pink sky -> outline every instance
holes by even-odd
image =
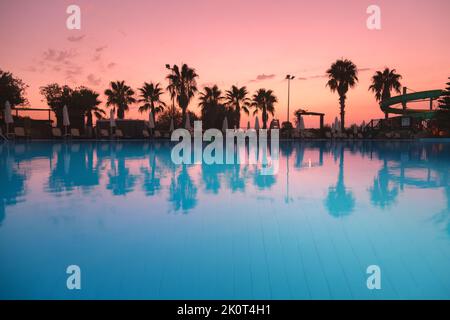
[[[0,52],[0,68],[14,73],[28,84],[27,96],[32,107],[46,106],[39,94],[39,86],[54,82],[74,86],[85,85],[100,92],[102,101],[106,101],[103,92],[110,80],[124,80],[135,89],[145,81],[161,82],[166,87],[166,63],[186,63],[197,70],[199,87],[216,84],[224,91],[234,84],[247,86],[251,93],[260,88],[273,89],[279,100],[276,115],[282,121],[286,120],[287,84],[284,78],[287,73],[296,75],[297,79],[291,82],[291,112],[300,107],[313,111],[326,112],[325,122],[330,123],[339,112],[337,95],[325,87],[326,80],[323,75],[332,62],[341,57],[349,58],[361,69],[359,86],[349,91],[346,109],[347,125],[383,116],[372,94],[368,90],[373,72],[386,66],[396,69],[403,77],[403,84],[417,91],[442,88],[450,75],[450,45],[448,41],[450,2],[446,0],[415,1],[411,0],[384,1],[378,0],[324,1],[279,0],[275,1],[209,0],[100,1],[2,0],[0,4],[0,37],[2,45]],[[68,30],[65,23],[67,18],[66,9],[70,3],[81,6],[81,30]],[[372,4],[380,5],[382,29],[378,31],[367,30],[367,7]],[[148,116],[139,114],[134,105],[126,118],[143,118]],[[307,126],[318,126],[318,120],[306,119]],[[189,108],[198,112],[197,102],[193,101]],[[167,94],[164,99],[169,102]]]

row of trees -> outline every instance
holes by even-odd
[[[223,93],[216,85],[205,87],[200,93],[197,86],[198,73],[186,64],[180,65],[166,66],[170,73],[165,77],[168,81],[167,91],[171,100],[171,108],[167,108],[167,104],[161,99],[165,91],[160,83],[146,82],[139,88],[137,93],[123,81],[110,82],[110,86],[104,93],[107,99],[106,106],[113,107],[117,110],[117,118],[122,119],[131,104],[138,103],[140,112],[146,112],[151,111],[156,121],[156,114],[161,114],[163,118],[179,116],[176,110],[176,104],[181,111],[181,119],[176,122],[185,123],[189,105],[195,95],[199,94],[199,105],[205,128],[221,128],[223,119],[227,117],[230,127],[240,126],[241,113],[252,114],[262,113],[263,128],[267,128],[269,114],[273,116],[275,111],[275,104],[279,101],[272,90],[258,89],[251,97],[245,85],[241,87],[233,86]],[[66,85],[62,86],[54,83],[40,88],[41,93],[50,107],[55,113],[58,123],[62,122],[62,109],[64,105],[68,106],[71,117],[80,118],[84,126],[84,117],[88,126],[92,126],[93,117],[102,118],[106,113],[99,107],[101,103],[98,93],[84,86],[73,89]],[[338,59],[326,72],[328,79],[326,85],[333,92],[337,92],[339,96],[341,127],[345,129],[345,107],[348,90],[356,86],[358,79],[358,70],[355,64],[347,59]],[[373,75],[369,89],[374,92],[377,101],[381,101],[390,97],[392,91],[400,93],[401,83],[401,75],[397,74],[395,69],[386,68],[382,71],[378,71]],[[27,86],[21,80],[14,77],[11,73],[0,71],[0,108],[3,108],[5,101],[9,101],[13,107],[27,103],[24,93]],[[448,99],[444,97],[440,100],[442,106],[448,105]]]

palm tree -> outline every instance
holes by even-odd
[[[104,92],[107,97],[107,106],[117,106],[117,119],[124,119],[124,114],[129,108],[129,104],[137,102],[134,97],[134,92],[129,86],[125,85],[125,81],[117,81],[115,82],[111,82],[110,85],[111,88],[108,89]]]
[[[349,88],[353,88],[358,80],[357,73],[358,73],[356,65],[351,61],[347,59],[339,59],[331,65],[331,66],[326,72],[329,79],[326,85],[331,88],[329,89],[333,92],[337,91],[339,95],[340,108],[341,128],[342,132],[345,128],[345,105],[346,95]]]
[[[97,106],[102,102],[98,99],[100,94],[88,88],[82,87],[75,92],[80,96],[80,100],[84,112],[84,116],[86,116],[86,126],[92,128],[93,126],[93,115],[98,119],[102,119],[106,112]]]
[[[382,72],[380,71],[376,71],[372,78],[372,83],[368,89],[375,93],[375,97],[377,101],[381,102],[381,101],[391,97],[391,91],[393,90],[398,93],[400,93],[401,84],[399,80],[403,77],[399,74],[397,74],[395,69],[390,70],[389,68],[385,68]],[[388,113],[385,113],[385,117],[388,118]]]
[[[248,116],[249,110],[248,108],[250,104],[250,99],[247,97],[248,93],[247,88],[244,86],[239,88],[233,85],[230,90],[226,90],[226,103],[234,109],[235,117],[235,124],[239,129],[240,125],[240,116],[241,108]]]
[[[186,112],[190,101],[197,91],[198,91],[197,86],[196,79],[198,75],[193,68],[189,68],[187,64],[183,64],[180,69],[176,64],[172,68],[168,68],[172,71],[166,78],[169,80],[169,84],[168,89],[172,96],[176,97],[177,102],[179,106],[182,110],[182,120],[184,125],[186,117]]]
[[[202,120],[204,121],[205,128],[208,129],[213,127],[217,127],[217,119],[223,109],[221,102],[224,98],[220,89],[215,85],[212,87],[205,87],[203,92],[200,93],[199,104],[201,111]]]
[[[269,112],[273,117],[274,113],[274,104],[278,101],[272,90],[258,89],[256,93],[252,97],[251,106],[255,108],[253,114],[257,114],[260,109],[262,113],[263,130],[267,128],[268,114]]]
[[[154,124],[156,119],[156,114],[163,111],[166,104],[160,98],[163,93],[163,89],[161,88],[159,83],[153,84],[155,83],[146,83],[145,81],[143,87],[139,88],[141,100],[140,98],[139,102],[144,102],[144,105],[138,108],[139,112],[145,112],[150,109],[152,113]]]

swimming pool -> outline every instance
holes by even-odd
[[[254,165],[174,165],[170,156],[171,144],[162,142],[72,142],[68,143],[42,142],[3,144],[0,148],[0,299],[327,299],[450,299],[450,142],[280,142],[280,165],[278,175],[261,176]],[[81,271],[81,290],[68,290],[66,267],[77,264]],[[369,290],[367,266],[380,266],[381,289]]]

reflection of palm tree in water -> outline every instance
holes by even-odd
[[[233,192],[238,191],[245,191],[245,187],[246,187],[245,183],[248,173],[248,165],[242,166],[241,165],[236,163],[237,164],[231,165],[231,170],[227,170],[227,176],[228,184],[231,189]],[[242,168],[242,172],[241,174],[241,170]]]
[[[53,192],[72,191],[76,186],[86,190],[99,184],[99,165],[94,166],[94,144],[54,144],[53,149],[57,156],[56,163],[54,167],[53,167],[48,179],[48,191]]]
[[[352,192],[348,190],[345,186],[344,179],[344,146],[341,144],[340,148],[339,171],[338,180],[335,186],[329,187],[328,194],[325,200],[325,205],[332,216],[336,217],[340,217],[348,215],[353,211],[355,204],[355,199]]]
[[[171,202],[174,210],[177,211],[181,209],[185,213],[192,209],[196,206],[197,202],[197,188],[193,182],[187,170],[186,165],[182,165],[179,173],[177,177],[175,177],[175,172],[171,180],[169,192],[169,202]]]
[[[114,195],[125,195],[128,193],[133,191],[136,181],[136,176],[130,174],[130,170],[126,167],[125,162],[125,156],[121,155],[117,157],[117,168],[116,165],[116,157],[114,153],[111,156],[111,169],[108,173],[109,181],[107,185],[107,189],[112,191]]]
[[[152,151],[149,158],[149,164],[150,170],[147,168],[141,168],[141,172],[144,176],[143,188],[147,196],[151,196],[156,194],[160,189],[161,187],[160,182],[160,178],[156,176],[156,168],[157,170],[156,161],[156,154],[153,149]]]
[[[388,160],[384,159],[383,166],[379,172],[378,171],[378,176],[374,178],[373,186],[369,190],[371,198],[371,202],[375,205],[384,208],[388,207],[393,204],[396,200],[398,195],[398,188],[399,187],[395,186],[391,188],[389,186],[389,170],[387,165],[387,161]]]

